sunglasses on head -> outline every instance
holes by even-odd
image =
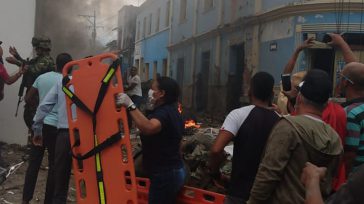
[[[353,85],[354,85],[354,82],[349,78],[341,73],[339,73],[340,76]]]

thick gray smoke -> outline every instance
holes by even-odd
[[[116,39],[116,34],[113,30],[117,25],[117,17],[118,11],[123,5],[137,2],[139,0],[65,0],[60,0],[56,1],[52,0],[37,0],[37,9],[35,33],[37,35],[44,35],[48,37],[52,40],[52,55],[54,56],[62,52],[68,52],[76,59],[100,53],[105,52],[105,44],[112,40]],[[97,30],[95,50],[93,48],[92,44],[93,18],[86,18],[79,15],[93,15],[95,10],[96,12],[96,22]]]

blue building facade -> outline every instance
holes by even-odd
[[[241,19],[254,13],[255,5],[254,1],[240,0],[202,0],[198,1],[190,0],[174,0],[172,6],[173,20],[171,23],[171,42],[169,47],[170,55],[170,64],[171,76],[177,80],[182,88],[183,92],[182,102],[185,107],[200,111],[219,113],[223,113],[226,111],[239,106],[240,96],[248,95],[245,89],[244,75],[246,62],[246,46],[251,46],[251,42],[245,42],[246,33],[244,31],[241,23]]]
[[[139,13],[136,20],[136,29],[134,61],[135,66],[139,68],[139,73],[143,82],[154,78],[158,75],[164,76],[168,74],[168,47],[170,31],[170,2],[165,0],[149,0],[141,5]]]
[[[355,0],[341,4],[328,0],[224,0],[148,0],[140,7],[136,22],[134,65],[138,67],[140,75],[143,81],[149,80],[158,75],[174,77],[181,86],[182,92],[181,101],[185,108],[219,114],[223,114],[248,102],[249,81],[253,74],[259,71],[265,71],[271,73],[274,77],[278,88],[282,70],[290,58],[296,47],[309,37],[313,37],[317,40],[315,45],[301,53],[294,71],[308,70],[314,68],[322,69],[328,72],[335,85],[339,73],[344,64],[341,52],[320,42],[328,32],[344,33],[358,58],[363,58],[361,38],[363,29],[363,5],[361,1]]]

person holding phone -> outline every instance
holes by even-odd
[[[296,115],[295,105],[296,103],[296,97],[298,93],[297,87],[305,76],[306,75],[306,71],[299,72],[292,75],[291,79],[290,81],[290,76],[293,70],[300,52],[305,49],[311,47],[314,43],[314,39],[309,37],[303,44],[298,47],[285,67],[283,71],[282,78],[282,85],[285,86],[278,99],[278,104],[281,110],[285,110],[292,115]],[[339,134],[342,144],[347,134],[346,127],[347,122],[345,110],[339,104],[329,101],[326,106],[322,113],[322,120],[329,125]],[[357,61],[355,56],[348,45],[342,37],[339,34],[329,33],[326,35],[329,36],[327,44],[334,47],[342,50],[344,59],[346,63]],[[346,173],[344,161],[340,161],[339,170],[333,182],[333,190],[336,191],[346,180]],[[292,81],[290,90],[288,90],[288,83]],[[284,111],[280,111],[283,115]]]

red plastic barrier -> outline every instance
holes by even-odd
[[[224,201],[225,197],[226,196],[221,194],[191,187],[185,186],[184,186],[177,200],[177,204],[222,204]],[[137,188],[138,204],[148,204],[148,198],[150,182],[149,179],[143,178],[137,178]]]

